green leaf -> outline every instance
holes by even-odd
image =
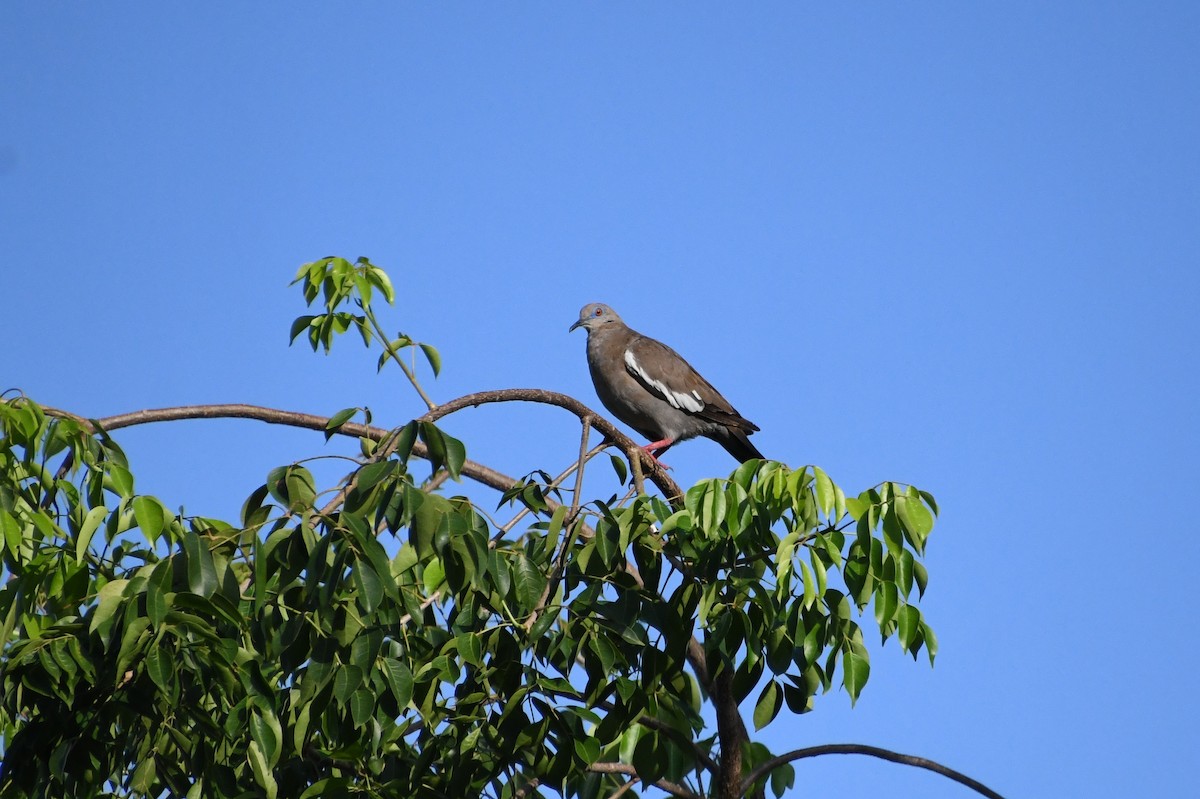
[[[334,678],[334,695],[339,704],[346,706],[353,692],[359,688],[363,679],[363,670],[353,665],[346,664],[341,666],[336,670]]]
[[[364,306],[370,306],[373,292],[372,284],[367,280],[365,275],[357,273],[353,275],[353,281]]]
[[[148,794],[154,785],[156,774],[156,757],[148,756],[143,758],[136,768],[130,780],[130,788],[134,793]]]
[[[445,467],[452,477],[458,478],[465,459],[465,448],[462,442],[447,434],[431,422],[419,422],[418,429],[421,440],[426,443],[429,459],[435,472],[440,467]]]
[[[156,498],[149,496],[138,496],[133,499],[132,504],[135,518],[138,526],[147,540],[153,542],[158,538],[164,528],[166,516],[166,510]]]
[[[576,755],[582,762],[589,765],[595,762],[599,759],[601,752],[600,742],[594,737],[590,735],[574,739],[574,747]]]
[[[191,591],[201,597],[209,597],[216,589],[218,584],[215,567],[210,550],[205,542],[201,540],[193,530],[186,530],[181,538],[186,556],[188,582]]]
[[[394,446],[396,458],[402,463],[407,462],[411,455],[412,449],[417,437],[420,424],[415,420],[411,421],[395,432]]]
[[[517,598],[524,611],[532,611],[539,601],[546,586],[546,578],[531,560],[519,552],[514,559],[514,565],[513,574]]]
[[[918,490],[918,493],[935,516],[939,515],[939,510],[935,499],[931,493]]]
[[[13,515],[0,506],[0,528],[3,532],[3,543],[16,558],[22,550],[24,539],[21,525]],[[7,637],[0,640],[7,641]]]
[[[915,606],[905,605],[899,609],[897,630],[900,643],[903,649],[915,655],[916,651],[913,645],[919,641],[918,636],[920,632],[921,618],[920,612]]]
[[[906,491],[910,527],[924,539],[933,529],[933,517],[929,509],[922,503],[923,495],[915,487],[909,486]]]
[[[97,506],[88,511],[77,535],[75,549],[76,561],[82,563],[84,559],[93,536],[103,520],[107,517],[109,510],[103,506]]]
[[[365,273],[368,280],[380,290],[389,304],[394,304],[395,292],[389,277],[384,270],[373,265],[366,267]]]
[[[806,563],[800,559],[799,564],[801,568],[803,584],[803,592],[802,607],[806,609],[811,608],[815,602],[818,595],[818,587],[817,582]],[[820,562],[817,558],[815,562]]]
[[[122,682],[125,678],[125,673],[143,651],[145,642],[151,637],[148,631],[150,621],[145,617],[136,617],[127,623],[123,632],[114,671],[115,677],[114,687]]]
[[[914,577],[914,568],[915,560],[911,551],[905,549],[901,554],[899,558],[895,559],[896,577],[896,581],[905,598],[909,596],[913,587]]]
[[[757,700],[753,715],[753,720],[756,730],[760,730],[769,724],[777,715],[782,705],[783,695],[777,682],[771,679],[766,685]]]
[[[933,630],[928,624],[922,621],[921,628],[931,667],[933,665],[938,649],[938,642]]]
[[[382,579],[370,563],[364,558],[357,558],[352,573],[355,588],[364,613],[371,614],[379,607],[384,595],[384,589]]]
[[[426,357],[436,378],[440,373],[441,367],[441,358],[438,350],[431,345],[423,343],[419,345]]]
[[[264,791],[267,799],[277,799],[278,786],[261,747],[257,742],[252,740],[248,746],[247,757],[257,783]]]
[[[699,484],[688,492],[689,495],[699,487],[698,520],[701,527],[709,538],[717,538],[721,533],[721,526],[725,519],[726,511],[726,502],[725,493],[720,483],[714,480],[708,480]]]
[[[800,536],[800,531],[794,531],[783,537],[776,549],[776,581],[781,590],[786,590],[793,572],[793,565],[792,561]]]
[[[117,579],[106,583],[98,592],[98,604],[89,625],[89,633],[97,633],[103,638],[111,624],[111,619],[124,599],[123,594],[130,581],[125,579]],[[16,609],[16,603],[12,607]]]
[[[358,491],[365,494],[380,482],[392,475],[399,467],[399,462],[392,459],[370,463],[361,468],[357,473],[356,486]]]
[[[412,701],[414,683],[414,679],[409,667],[394,657],[384,657],[381,662],[385,678],[399,708],[403,709]]]
[[[856,701],[868,679],[870,669],[867,655],[857,653],[851,649],[846,649],[843,653],[842,663],[843,671],[843,684],[851,698],[852,706]]]
[[[146,663],[147,671],[154,682],[164,694],[170,694],[174,673],[174,653],[167,650],[160,645],[152,648],[147,656]]]
[[[351,717],[355,725],[361,728],[366,726],[373,717],[377,702],[375,695],[369,690],[365,688],[360,688],[351,696],[350,703]]]
[[[618,481],[621,486],[625,486],[628,477],[627,464],[623,458],[615,454],[610,454],[610,460]]]
[[[913,575],[918,588],[919,596],[923,597],[928,581],[928,574],[924,565],[919,561],[914,560],[912,565]]]
[[[874,613],[877,624],[884,629],[893,619],[899,606],[899,600],[897,586],[891,582],[879,581],[875,587],[874,598]]]
[[[350,788],[356,784],[355,780],[348,777],[331,778],[321,779],[314,783],[301,794],[299,799],[337,799],[350,796]]]
[[[294,343],[295,338],[310,328],[313,322],[317,317],[310,315],[303,315],[295,319],[292,324],[289,337],[289,345]]]
[[[426,595],[431,596],[437,592],[445,585],[446,579],[446,572],[441,562],[437,557],[433,557],[425,566],[423,573],[423,587]]]
[[[919,554],[923,552],[926,540],[933,527],[933,518],[928,508],[923,504],[921,495],[914,487],[909,486],[905,494],[896,497],[896,508],[907,538]]]
[[[105,464],[105,486],[113,491],[121,498],[131,498],[134,490],[134,478],[128,469],[118,464],[109,462]]]
[[[569,509],[567,505],[560,505],[555,508],[547,529],[547,539],[557,541],[562,533],[562,526]]]
[[[871,502],[864,492],[857,497],[846,498],[845,503],[847,511],[852,518],[856,520],[861,519],[871,506]]]
[[[665,757],[658,744],[658,735],[642,735],[635,745],[631,762],[643,783],[650,785],[663,777],[666,766]]]
[[[795,769],[789,762],[772,770],[770,776],[770,782],[772,791],[778,799],[782,799],[786,792],[794,786],[795,780]]]
[[[466,452],[465,445],[458,439],[443,433],[445,448],[445,465],[452,478],[458,479],[466,459]]]
[[[295,465],[288,467],[286,473],[286,480],[290,511],[299,512],[306,510],[311,506],[316,494],[315,479],[309,470],[301,466]]]
[[[147,586],[146,597],[147,616],[156,627],[162,625],[169,609],[169,603],[166,594],[160,585],[153,581]]]
[[[813,468],[815,476],[815,493],[818,505],[822,513],[828,516],[832,513],[835,504],[836,496],[833,483],[826,473],[819,468],[814,466]]]
[[[815,579],[815,589],[817,596],[823,596],[827,588],[827,569],[816,548],[813,548],[810,552],[809,560],[812,566]]]
[[[327,441],[351,418],[360,410],[356,407],[344,409],[333,415],[325,425],[325,439]]]
[[[273,768],[279,760],[282,742],[282,732],[279,722],[270,711],[260,706],[249,717],[252,740],[257,743],[265,758],[268,766]]]
[[[456,645],[461,656],[464,662],[477,667],[482,666],[483,662],[480,638],[478,633],[464,633],[456,636]]]

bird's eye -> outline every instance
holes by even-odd
[[[598,317],[602,315],[603,311],[603,309],[599,307],[597,307],[594,312],[594,316]]]

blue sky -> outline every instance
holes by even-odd
[[[178,404],[246,402],[317,413],[368,404],[382,424],[400,424],[422,410],[398,374],[374,375],[374,357],[349,342],[328,358],[285,346],[301,297],[287,285],[299,264],[327,255],[367,256],[390,271],[401,298],[388,325],[441,348],[446,369],[430,390],[439,401],[482,389],[532,385],[566,392],[598,407],[585,367],[582,333],[566,334],[584,302],[610,302],[632,326],[677,348],[762,430],[754,441],[769,457],[823,466],[849,493],[894,478],[934,492],[944,511],[929,548],[926,611],[942,643],[934,669],[874,646],[871,682],[853,711],[843,693],[819,698],[815,714],[779,720],[763,738],[775,750],[850,740],[927,756],[970,774],[1010,797],[1182,795],[1195,788],[1189,764],[1197,749],[1195,569],[1200,545],[1185,518],[1195,505],[1197,354],[1200,344],[1200,6],[1189,3],[942,3],[918,4],[357,4],[214,3],[186,10],[166,4],[4,4],[0,11],[0,232],[5,330],[0,385],[88,416]],[[122,431],[141,489],[197,512],[231,516],[272,466],[328,450],[318,436],[245,423],[199,422]],[[577,448],[576,425],[551,409],[486,407],[446,422],[475,458],[512,474],[564,468]],[[915,770],[856,757],[801,762],[796,795],[968,796],[964,788]],[[717,445],[702,440],[677,447],[667,458],[679,483],[725,474],[735,465]]]

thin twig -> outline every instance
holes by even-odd
[[[412,342],[414,350],[414,364],[412,368],[405,364],[399,353],[392,345],[390,340],[370,309],[366,306],[362,306],[383,348],[399,366],[420,397],[431,411],[436,405],[423,389],[415,375],[415,352],[416,342]]]
[[[589,456],[588,449],[592,417],[588,415],[582,418],[582,429],[580,445],[575,474],[575,481],[572,502],[566,518],[573,522],[579,511],[584,471],[584,466]]]
[[[632,790],[633,787],[641,781],[636,776],[631,778],[618,787],[607,799],[617,799]]]
[[[580,510],[580,499],[585,463],[588,457],[588,446],[591,417],[585,416],[582,421],[582,431],[578,457],[575,467],[575,483],[572,502],[564,518],[563,527],[564,533],[546,581],[546,585],[534,608],[523,626],[527,632],[532,629],[547,603],[556,590],[566,567],[569,553],[578,532],[577,517]]]
[[[502,526],[498,526],[497,534],[493,536],[493,541],[497,541],[513,529],[520,520],[530,513],[535,512],[526,504],[507,522]],[[578,462],[575,462],[545,484],[546,489],[554,489],[560,487],[562,482],[576,472]],[[584,458],[585,462],[589,460],[607,447],[608,443],[603,443],[593,448]],[[545,500],[551,512],[558,507],[558,503],[546,496]]]

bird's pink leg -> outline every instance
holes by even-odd
[[[659,458],[676,442],[671,439],[663,439],[643,446],[642,448],[657,462],[665,468],[671,468],[660,462]]]

